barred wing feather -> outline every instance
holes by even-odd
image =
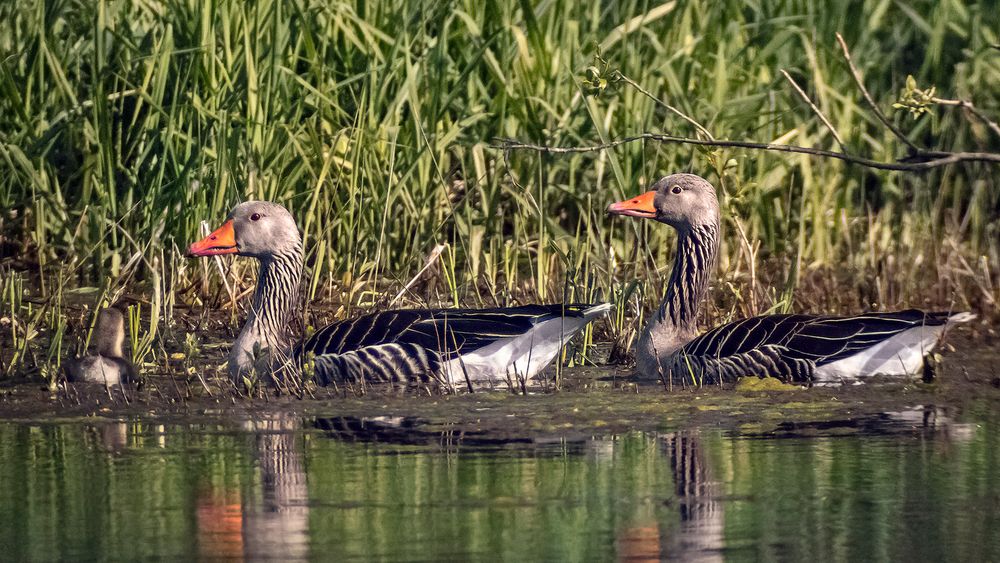
[[[560,317],[582,317],[590,305],[575,305],[530,305],[518,307],[490,309],[413,309],[371,313],[352,319],[335,322],[318,331],[302,345],[301,352],[317,354],[337,354],[372,346],[393,343],[417,345],[441,353],[446,358],[476,350],[503,338],[515,337],[527,332],[539,322]]]
[[[608,306],[574,305],[532,305],[508,308],[486,309],[411,309],[371,313],[352,319],[337,322],[322,328],[300,346],[296,355],[313,354],[317,359],[318,376],[323,383],[336,379],[359,379],[394,381],[427,380],[438,377],[447,362],[504,341],[508,341],[529,333],[542,322],[561,318],[585,321],[605,312]]]
[[[778,350],[789,359],[806,360],[820,366],[852,356],[908,330],[922,326],[938,326],[947,324],[949,313],[925,313],[916,309],[889,313],[875,313],[845,317],[801,315],[770,315],[755,317],[727,324],[712,330],[691,341],[682,348],[682,353],[692,357],[723,358],[744,354],[766,347]]]

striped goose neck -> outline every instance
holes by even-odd
[[[706,293],[715,262],[718,249],[718,223],[692,226],[678,231],[677,251],[665,298],[658,312],[658,320],[660,324],[666,324],[686,332],[694,332],[700,303]]]
[[[274,254],[261,259],[257,283],[246,326],[258,336],[258,341],[263,346],[284,346],[287,338],[287,329],[296,308],[303,262],[301,243],[283,253]]]

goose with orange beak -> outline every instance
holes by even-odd
[[[509,378],[531,380],[556,357],[563,345],[590,322],[610,311],[611,304],[530,305],[518,307],[483,309],[408,309],[381,311],[329,324],[295,347],[288,327],[296,314],[303,263],[302,241],[293,217],[284,207],[272,202],[252,201],[237,205],[220,228],[189,247],[189,255],[198,257],[233,254],[255,258],[260,264],[257,282],[245,324],[231,349],[228,364],[231,377],[238,382],[258,361],[258,353],[265,352],[273,358],[293,358],[296,366],[310,360],[318,383],[358,381],[416,384],[434,383],[448,385],[505,384]]]
[[[653,220],[673,227],[677,233],[677,252],[664,300],[648,321],[636,345],[637,370],[646,377],[696,384],[730,382],[746,376],[775,377],[789,382],[824,383],[858,381],[875,374],[900,375],[917,373],[923,368],[925,356],[931,352],[949,326],[975,318],[970,313],[926,312],[915,310],[869,313],[853,316],[765,315],[732,322],[700,335],[695,321],[715,267],[719,244],[720,214],[715,188],[706,180],[693,174],[674,174],[658,180],[649,191],[637,197],[609,205],[608,214]]]

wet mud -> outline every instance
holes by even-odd
[[[165,422],[231,421],[237,423],[283,413],[316,420],[338,420],[387,427],[379,421],[391,421],[392,433],[420,443],[454,439],[480,442],[566,438],[613,434],[630,430],[671,431],[693,428],[734,430],[747,435],[790,435],[820,431],[863,432],[887,413],[914,412],[929,408],[958,420],[967,414],[997,411],[1000,406],[1000,355],[995,344],[984,339],[967,339],[952,343],[954,349],[945,353],[931,382],[916,380],[877,380],[867,384],[804,388],[773,381],[746,381],[732,387],[667,388],[657,382],[637,380],[627,366],[569,368],[562,371],[558,390],[550,383],[529,387],[527,395],[514,388],[481,389],[471,393],[427,389],[339,388],[313,388],[299,394],[283,393],[266,386],[250,397],[227,384],[221,373],[201,374],[185,372],[149,375],[144,386],[107,389],[96,385],[62,385],[54,391],[37,382],[7,382],[0,386],[0,419],[11,421],[90,422],[97,420],[157,420]],[[917,427],[926,422],[911,414],[901,424]],[[327,427],[317,424],[316,431],[336,432],[336,422]]]

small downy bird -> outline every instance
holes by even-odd
[[[925,312],[913,309],[894,312],[874,312],[851,316],[793,314],[765,315],[732,322],[700,334],[696,324],[698,310],[706,294],[719,249],[720,211],[715,188],[706,180],[694,174],[674,174],[660,179],[643,195],[609,205],[608,214],[653,220],[674,228],[678,235],[676,255],[663,302],[651,316],[636,345],[637,370],[646,377],[697,384],[727,382],[749,376],[770,376],[789,382],[812,383],[858,382],[872,375],[911,375],[923,369],[925,356],[931,352],[949,326],[976,318],[971,313]]]
[[[340,382],[465,385],[528,381],[555,359],[563,345],[586,325],[611,310],[611,304],[558,304],[485,309],[440,309],[436,308],[384,310],[336,322],[320,329],[295,347],[287,329],[295,316],[303,265],[302,239],[292,215],[282,205],[264,201],[247,201],[236,206],[222,226],[201,240],[190,245],[189,255],[199,257],[232,254],[255,258],[261,264],[248,316],[229,354],[228,368],[234,383],[258,367],[261,355],[271,354],[270,370],[287,357],[300,365],[311,364],[316,381],[322,385]]]
[[[74,383],[98,383],[111,386],[138,381],[137,373],[133,364],[124,358],[123,352],[124,332],[124,320],[121,311],[115,308],[105,308],[99,311],[92,337],[92,344],[96,353],[77,358],[67,360],[65,367],[67,380]]]

